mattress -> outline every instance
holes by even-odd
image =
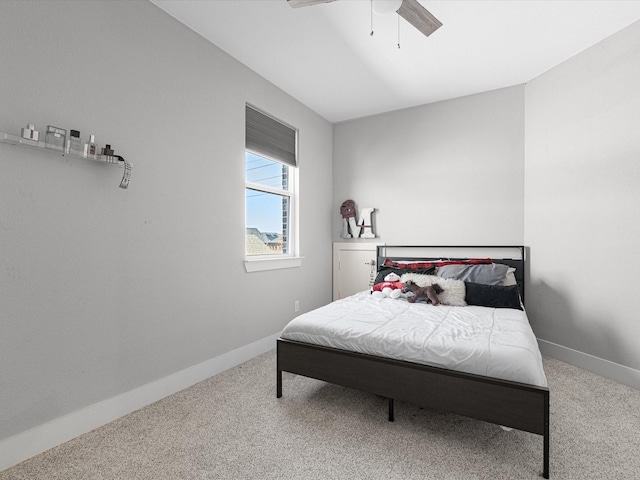
[[[456,306],[409,303],[405,299],[375,298],[368,291],[364,291],[299,316],[291,321],[282,331],[281,338],[344,350],[417,363],[507,380],[546,387],[547,383],[537,342],[524,310],[475,306]]]

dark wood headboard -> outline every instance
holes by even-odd
[[[524,246],[420,246],[398,245],[377,245],[377,264],[378,270],[387,258],[393,261],[409,261],[460,260],[475,258],[491,258],[494,263],[500,263],[515,268],[514,275],[519,288],[523,305],[525,301],[525,280],[526,251]]]

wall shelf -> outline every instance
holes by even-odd
[[[45,142],[31,140],[4,132],[0,132],[0,143],[46,151],[53,154],[103,163],[117,165],[122,164],[124,168],[123,178],[120,184],[120,188],[127,189],[129,184],[131,173],[131,163],[120,156],[100,155],[96,155],[95,158],[86,156],[82,152],[78,152],[73,150],[68,151],[68,152],[51,148],[45,146]]]

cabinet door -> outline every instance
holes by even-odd
[[[369,244],[360,245],[346,244],[334,244],[334,275],[333,296],[334,300],[348,296],[368,289],[375,277],[376,259],[376,246]]]

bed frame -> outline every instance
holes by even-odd
[[[356,389],[384,397],[389,400],[388,419],[394,421],[394,400],[405,401],[422,407],[433,408],[537,434],[543,436],[543,477],[549,479],[549,388],[445,369],[288,340],[277,339],[277,398],[282,397],[282,372],[284,371]],[[423,261],[436,259],[491,258],[496,262],[507,264],[516,268],[515,276],[521,290],[522,299],[524,304],[525,246],[444,247],[378,246],[378,266],[387,258],[394,260],[414,260]],[[440,254],[452,251],[456,252],[453,256]],[[426,256],[420,252],[429,251]]]

